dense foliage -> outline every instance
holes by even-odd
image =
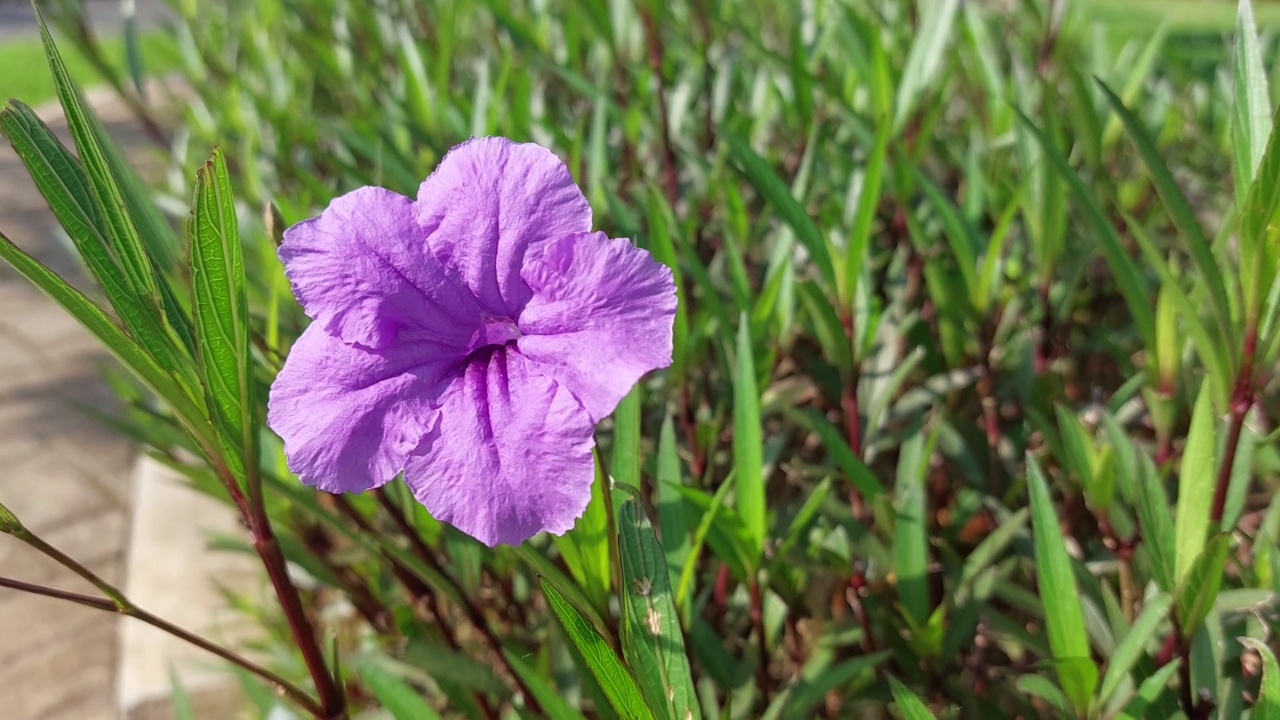
[[[854,0],[377,0],[174,0],[188,107],[173,141],[173,171],[155,198],[127,179],[90,125],[76,139],[81,163],[49,144],[19,104],[3,111],[3,129],[34,170],[79,178],[64,191],[84,193],[60,214],[122,323],[74,307],[135,373],[116,384],[132,409],[120,423],[201,488],[239,504],[269,569],[276,547],[306,578],[296,606],[243,608],[272,631],[271,666],[296,687],[317,687],[329,713],[345,699],[356,714],[380,706],[396,718],[447,717],[957,717],[1280,718],[1280,673],[1271,650],[1280,577],[1280,503],[1271,502],[1280,466],[1269,410],[1276,407],[1280,149],[1273,148],[1267,48],[1245,3],[1232,38],[1193,23],[1119,22],[1092,3]],[[681,298],[673,367],[648,377],[600,427],[597,496],[573,532],[491,551],[430,517],[400,488],[341,498],[310,491],[287,474],[278,441],[261,427],[267,386],[303,325],[271,240],[342,192],[376,183],[411,195],[446,150],[473,134],[539,141],[564,157],[591,199],[599,229],[632,239],[674,269]],[[186,212],[192,174],[215,144],[223,149],[196,182],[190,269],[155,208]],[[44,287],[58,286],[5,243],[4,256]],[[246,690],[264,716],[277,701],[246,675]],[[1202,2],[1225,20],[1232,7]]]

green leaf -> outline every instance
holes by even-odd
[[[1271,108],[1267,83],[1267,77],[1250,0],[1240,0],[1237,11],[1232,91],[1233,97],[1231,123],[1232,146],[1236,152],[1234,167],[1238,199],[1244,199],[1243,188],[1249,188],[1253,181],[1272,131]]]
[[[604,613],[608,606],[609,593],[612,583],[612,570],[609,552],[609,521],[604,486],[609,480],[603,471],[601,464],[597,462],[595,466],[595,475],[591,490],[591,498],[586,509],[570,531],[561,536],[553,536],[555,544],[576,584],[598,612]]]
[[[204,414],[168,372],[157,364],[156,360],[120,329],[99,307],[53,272],[16,246],[4,235],[0,234],[0,257],[58,304],[103,343],[110,352],[141,379],[150,389],[167,402],[184,418],[201,418]]]
[[[662,543],[670,575],[673,580],[679,577],[681,569],[687,561],[690,551],[690,539],[683,498],[674,488],[684,485],[680,459],[678,455],[673,418],[668,414],[664,419],[658,438],[656,488],[658,499],[658,517]]]
[[[763,447],[759,392],[757,384],[749,322],[745,311],[741,316],[737,338],[733,417],[734,422],[733,443],[736,506],[752,542],[753,565],[758,566],[760,556],[763,552],[767,527],[766,491],[763,470]]]
[[[614,440],[612,458],[609,468],[612,475],[617,481],[636,488],[640,487],[640,452],[641,430],[640,426],[641,386],[636,384],[622,399],[614,411]]]
[[[1149,717],[1148,710],[1163,693],[1167,691],[1172,678],[1177,671],[1182,660],[1178,657],[1174,659],[1145,678],[1139,686],[1134,696],[1126,703],[1122,712],[1117,715],[1117,720],[1145,720]]]
[[[868,674],[890,657],[891,651],[880,651],[875,653],[860,656],[826,667],[815,673],[805,672],[808,668],[802,669],[800,677],[792,690],[790,701],[786,704],[785,717],[791,720],[814,717],[812,710],[829,692],[848,687],[861,677]]]
[[[419,695],[419,693],[402,678],[382,667],[376,662],[371,661],[358,664],[358,674],[362,683],[388,713],[396,720],[431,720],[442,717]]]
[[[897,589],[902,611],[914,627],[923,626],[929,618],[930,604],[928,581],[928,526],[924,482],[932,447],[931,441],[926,449],[925,435],[917,428],[902,446],[898,464],[895,494],[895,509],[894,570],[897,577]]]
[[[785,408],[784,413],[787,418],[794,421],[818,435],[831,458],[843,473],[845,479],[854,485],[865,498],[870,501],[885,493],[885,488],[868,466],[855,455],[840,432],[824,415],[810,409]]]
[[[1034,458],[1027,456],[1028,482],[1034,541],[1034,553],[1040,597],[1044,605],[1045,624],[1051,650],[1064,692],[1077,712],[1083,714],[1088,707],[1098,678],[1096,665],[1092,662],[1079,594],[1046,480]]]
[[[877,126],[875,138],[865,166],[863,179],[848,240],[844,265],[844,280],[843,287],[846,298],[845,305],[851,308],[856,287],[866,260],[868,245],[871,237],[873,221],[878,211],[889,142],[892,135],[891,123],[882,121]]]
[[[835,288],[835,274],[828,248],[828,244],[817,225],[766,161],[753,150],[747,141],[728,128],[722,127],[719,131],[719,137],[728,144],[731,156],[754,187],[775,208],[806,250],[828,288]]]
[[[170,265],[174,251],[170,232],[140,181],[112,143],[100,121],[86,105],[79,89],[70,75],[42,17],[37,10],[43,46],[69,129],[86,172],[91,194],[113,254],[117,258],[123,279],[138,297],[149,303],[157,323],[167,331],[165,342],[147,346],[167,369],[188,372],[195,369],[180,349],[183,337],[189,337],[185,318],[175,305],[169,289],[152,263],[154,257],[163,267]]]
[[[1280,720],[1280,667],[1274,654],[1266,644],[1251,637],[1242,637],[1238,639],[1242,644],[1258,653],[1263,661],[1262,680],[1258,697],[1253,707],[1251,720]]]
[[[676,592],[676,604],[683,614],[687,610],[696,566],[703,546],[716,520],[720,508],[732,484],[727,481],[722,483],[713,496],[696,529],[692,541],[688,560],[683,567],[680,574]],[[678,491],[686,488],[677,488]]]
[[[242,461],[252,473],[256,467],[258,431],[256,413],[244,266],[233,194],[224,157],[220,149],[215,149],[211,158],[197,173],[189,228],[192,275],[192,303],[195,313],[199,369],[211,412],[228,438],[240,451]]]
[[[663,710],[657,715],[674,720],[697,720],[701,713],[693,683],[682,631],[676,611],[664,553],[647,518],[636,500],[627,500],[622,506],[619,516],[620,548],[622,564],[625,606],[623,648],[629,664],[635,671],[650,708]]]
[[[550,683],[545,675],[539,672],[516,653],[504,648],[503,653],[510,666],[529,690],[549,720],[581,720],[584,716],[567,702],[559,691]]]
[[[1082,206],[1085,218],[1091,226],[1122,295],[1135,322],[1136,327],[1145,347],[1155,348],[1155,319],[1143,278],[1135,261],[1128,254],[1115,228],[1108,219],[1090,188],[1069,164],[1067,159],[1032,121],[1019,110],[1016,115],[1038,143],[1044,154],[1067,182],[1073,194]]]
[[[912,167],[912,173],[916,182],[923,191],[925,198],[938,214],[943,224],[943,237],[951,251],[960,277],[963,281],[963,289],[957,290],[957,294],[966,297],[970,297],[975,294],[979,286],[978,271],[978,249],[981,243],[975,230],[961,215],[953,200],[947,196],[917,168]]]
[[[960,0],[931,0],[922,4],[920,16],[921,22],[916,32],[899,82],[895,103],[893,126],[895,134],[903,129],[915,108],[943,66],[942,57],[949,43],[949,37],[955,25],[954,17],[960,5]]]
[[[909,688],[891,675],[889,679],[891,691],[899,712],[905,720],[934,720],[934,716],[920,698]]]
[[[1189,571],[1204,547],[1210,531],[1211,510],[1215,489],[1214,461],[1215,457],[1215,415],[1209,385],[1204,383],[1195,403],[1180,468],[1178,497],[1175,519],[1175,580],[1180,583]]]
[[[197,720],[188,695],[183,686],[176,670],[171,668],[170,673],[171,701],[172,715],[175,720]]]
[[[1223,575],[1230,544],[1229,534],[1215,534],[1203,547],[1203,551],[1195,558],[1192,565],[1181,579],[1175,591],[1176,603],[1175,612],[1179,628],[1186,639],[1191,637],[1212,608],[1222,584]]]
[[[540,584],[550,607],[573,644],[582,655],[590,671],[605,693],[610,704],[624,720],[650,720],[654,717],[651,710],[647,707],[642,693],[630,671],[623,664],[608,643],[596,630],[545,578],[539,577]]]
[[[1166,593],[1161,593],[1147,600],[1142,612],[1134,621],[1109,658],[1098,696],[1105,704],[1119,688],[1121,683],[1138,660],[1162,623],[1166,620],[1173,598]]]
[[[93,196],[89,178],[79,160],[75,158],[31,109],[17,101],[11,101],[9,106],[0,112],[0,126],[29,172],[37,187],[71,240],[92,277],[102,288],[112,306],[131,334],[153,354],[167,370],[172,370],[188,363],[178,350],[174,339],[165,328],[155,297],[131,284],[104,231],[104,221]]]
[[[1157,303],[1170,302],[1177,307],[1183,322],[1183,330],[1190,338],[1196,351],[1207,371],[1207,379],[1217,397],[1226,402],[1231,374],[1228,346],[1233,342],[1227,337],[1230,333],[1220,328],[1217,332],[1212,332],[1200,316],[1198,307],[1183,290],[1163,254],[1137,221],[1124,215],[1132,236],[1137,241],[1150,265],[1156,272],[1161,282],[1160,295],[1157,299]],[[1158,337],[1155,352],[1161,354]],[[1176,342],[1180,340],[1180,335],[1172,339]]]
[[[1096,82],[1127,130],[1145,164],[1157,193],[1183,240],[1200,277],[1208,286],[1210,310],[1215,320],[1214,326],[1225,334],[1232,326],[1230,322],[1230,306],[1220,266],[1214,256],[1211,244],[1185,195],[1179,187],[1151,137],[1140,120],[1099,78]]]
[[[1074,717],[1071,704],[1060,689],[1044,676],[1027,674],[1017,678],[1016,687],[1022,692],[1041,699],[1051,706],[1061,718],[1070,718]]]

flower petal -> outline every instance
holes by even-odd
[[[609,239],[602,233],[569,235],[546,246],[539,255],[529,257],[522,275],[535,293],[517,320],[523,336],[518,342],[519,350],[580,400],[595,423],[612,412],[620,400],[646,372],[669,365],[672,361],[674,316],[678,305],[671,270],[625,239]]]
[[[564,163],[548,150],[535,144],[520,144],[498,137],[472,139],[451,150],[419,189],[417,219],[438,259],[456,272],[489,314],[515,317],[531,294],[519,275],[527,251],[569,233],[589,231],[592,223],[591,209]]]
[[[364,187],[334,199],[320,216],[296,224],[285,232],[280,254],[297,297],[309,316],[342,340],[372,348],[386,347],[404,330],[464,347],[479,325],[479,309],[470,293],[447,275],[428,248],[423,230],[416,224],[413,200],[380,187]]]
[[[560,534],[570,529],[589,503],[593,478],[593,423],[570,392],[534,370],[532,364],[510,346],[475,353],[464,371],[443,395],[438,438],[409,464],[404,477],[419,501],[439,520],[447,522],[491,547],[500,544],[518,544],[541,531]]]
[[[345,344],[315,322],[299,337],[271,388],[267,424],[283,439],[289,467],[303,482],[330,492],[364,491],[386,484],[404,468],[407,456],[430,443],[439,422],[435,402],[446,385],[444,381],[462,362],[451,350],[429,342],[399,342],[386,350],[368,350]]]

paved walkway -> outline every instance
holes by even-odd
[[[115,407],[101,370],[111,360],[84,329],[8,267],[0,265],[0,458],[0,500],[37,534],[113,582],[122,582],[129,517],[130,479],[134,450],[131,444],[73,406],[77,404],[108,411]],[[0,590],[0,715],[7,720],[114,720],[118,622],[115,616],[63,602]],[[84,287],[83,275],[64,246],[59,228],[8,143],[0,143],[0,231],[52,268]],[[94,592],[84,581],[11,538],[0,536],[0,575],[77,591]],[[94,102],[112,134],[127,147],[141,147],[146,143],[118,102],[103,94]],[[60,121],[46,118],[70,145]]]

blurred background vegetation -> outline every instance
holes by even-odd
[[[637,497],[661,539],[662,592],[680,621],[661,628],[671,645],[688,651],[689,688],[657,715],[741,718],[890,717],[1280,718],[1280,680],[1273,655],[1280,570],[1276,431],[1276,239],[1270,228],[1280,176],[1269,148],[1279,5],[1261,2],[1241,16],[1230,2],[1001,0],[676,0],[172,0],[174,31],[133,40],[147,60],[115,78],[125,91],[143,74],[173,74],[180,117],[160,120],[170,133],[171,170],[156,183],[157,204],[178,219],[187,212],[194,169],[220,144],[229,160],[244,246],[257,384],[264,389],[305,322],[284,280],[271,237],[343,192],[373,183],[411,195],[446,151],[469,136],[497,134],[548,145],[566,160],[593,204],[599,228],[632,239],[675,269],[681,296],[674,366],[649,378],[599,430],[603,468]],[[572,534],[491,551],[431,518],[399,491],[339,498],[312,493],[289,478],[277,440],[264,432],[260,466],[268,482],[268,507],[287,557],[310,577],[303,598],[340,659],[352,708],[399,717],[626,717],[571,634],[561,630],[538,582],[541,576],[616,650],[654,706],[653,673],[631,634],[637,578],[612,568],[602,496]],[[206,491],[226,494],[170,412],[123,374],[115,382],[131,410],[118,424]],[[265,650],[281,673],[304,684],[308,675],[276,610],[230,598],[275,634]],[[152,258],[175,289],[190,285],[177,238]],[[281,701],[244,680],[261,717]],[[48,12],[68,28],[76,7],[62,2]],[[42,88],[14,86],[38,102]]]

